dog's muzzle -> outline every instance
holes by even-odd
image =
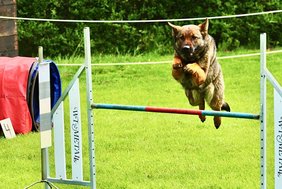
[[[188,54],[191,56],[193,55],[194,50],[195,49],[189,46],[190,45],[186,45],[184,46],[183,47],[181,51],[183,52],[181,53]]]

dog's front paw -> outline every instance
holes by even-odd
[[[204,71],[197,63],[192,63],[194,64],[188,64],[184,67],[184,71],[189,73],[192,74],[193,77],[192,78],[193,80],[198,86],[204,83],[206,79],[206,75]]]
[[[175,79],[180,82],[181,79],[183,78],[184,74],[183,66],[182,61],[178,56],[175,56],[173,60],[172,69],[172,75],[174,78]]]
[[[192,63],[194,64],[187,64],[184,68],[185,71],[191,74],[195,74],[200,67],[197,63]]]
[[[178,69],[183,68],[183,67],[182,63],[176,63],[172,65],[173,69]]]
[[[173,60],[172,68],[174,69],[178,69],[183,68],[182,60],[177,56],[175,56]]]
[[[173,68],[172,71],[172,75],[174,78],[175,79],[180,82],[181,78],[182,79],[184,75],[183,67],[182,64],[173,64],[172,67]]]

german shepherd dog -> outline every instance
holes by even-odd
[[[224,81],[221,67],[216,58],[216,45],[214,40],[208,33],[208,27],[209,23],[207,18],[204,23],[197,25],[190,25],[178,26],[168,23],[172,28],[172,33],[174,41],[174,48],[175,52],[172,67],[172,75],[183,87],[190,104],[193,106],[199,106],[200,111],[205,109],[205,101],[213,110],[218,111],[225,110],[230,112],[230,107],[224,100]],[[215,115],[214,120],[214,126],[218,129],[221,124],[221,118]],[[202,122],[206,120],[205,116],[199,115]]]

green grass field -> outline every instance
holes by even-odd
[[[259,121],[250,120],[223,118],[222,125],[217,131],[214,127],[212,117],[208,117],[205,123],[201,123],[197,116],[122,111],[94,110],[97,181],[97,188],[102,189],[230,189],[254,189],[260,187],[260,172]],[[198,108],[190,106],[181,87],[172,77],[170,64],[162,64],[158,65],[141,65],[93,67],[93,89],[94,101],[98,103],[113,103],[169,107],[190,108]],[[0,188],[11,189],[23,188],[33,182],[41,179],[39,133],[31,133],[26,135],[18,135],[15,139],[9,140],[0,137],[1,148],[0,165]],[[220,60],[224,75],[226,88],[225,95],[226,101],[230,104],[232,111],[240,112],[259,113],[260,109],[259,105],[260,73],[259,56],[252,57]],[[273,111],[272,90],[268,83],[268,128],[267,132],[268,140],[268,187],[273,189]],[[161,56],[152,54],[137,57],[125,56],[94,56],[92,62],[163,61],[172,59],[172,55]],[[267,55],[267,67],[282,84],[282,53]],[[64,89],[71,79],[77,68],[73,67],[60,67]],[[56,63],[82,63],[84,59],[80,58],[65,59],[57,58]],[[85,76],[80,81],[82,102],[85,106]],[[88,179],[89,162],[85,159],[84,174],[86,179]],[[60,188],[66,189],[82,187],[55,184]],[[83,137],[87,139],[85,114],[83,118],[84,130]],[[49,149],[51,165],[53,165],[53,149]],[[69,144],[69,129],[66,127],[66,138]],[[220,52],[221,56],[232,54]],[[67,147],[68,158],[70,153],[69,145]],[[32,188],[43,188],[42,184]],[[54,167],[50,171],[54,177]],[[233,52],[242,54],[248,51]],[[69,158],[67,168],[71,167]],[[87,149],[87,141],[83,146]],[[66,109],[66,118],[69,111]],[[72,173],[69,169],[68,176]],[[87,152],[83,155],[87,158]]]

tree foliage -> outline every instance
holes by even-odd
[[[218,0],[209,0],[204,2],[188,0],[187,1],[175,0],[164,1],[152,0],[121,0],[117,1],[103,0],[82,0],[78,1],[72,0],[67,1],[59,0],[41,1],[43,0],[34,0],[32,4],[27,0],[17,0],[18,17],[46,18],[61,19],[102,20],[137,20],[160,19],[207,17],[223,15],[228,15],[257,12],[282,9],[281,3],[277,0],[268,1],[264,0],[253,1],[233,0],[224,1]],[[36,55],[37,46],[42,45],[49,56],[81,54],[83,51],[83,29],[86,25],[91,28],[92,48],[92,52],[101,53],[125,53],[136,54],[154,51],[160,53],[172,52],[171,43],[171,30],[166,23],[121,23],[117,24],[109,23],[71,23],[49,22],[27,21],[18,21],[19,49],[21,55]],[[265,31],[268,35],[268,41],[271,46],[281,45],[282,37],[282,18],[281,13],[237,18],[217,19],[210,20],[210,25],[209,32],[215,39],[218,45],[221,50],[231,50],[240,46],[258,47],[259,41],[259,34]],[[188,24],[198,24],[202,21],[190,21],[188,22],[175,22],[173,23],[179,25]]]

